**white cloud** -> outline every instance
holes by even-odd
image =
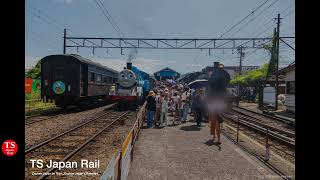
[[[166,62],[169,64],[176,64],[178,62],[174,60],[170,60]]]
[[[203,67],[203,65],[201,64],[187,64],[184,66],[191,67]]]
[[[74,1],[72,0],[53,0],[56,2],[63,3],[70,4]]]
[[[152,21],[152,18],[150,17],[144,17],[143,20],[146,21]]]

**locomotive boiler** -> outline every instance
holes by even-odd
[[[118,102],[117,106],[119,110],[136,109],[141,102],[142,92],[142,88],[139,84],[137,77],[137,76],[132,70],[132,63],[128,61],[126,69],[125,67],[120,73],[119,73],[116,85],[116,89],[115,94],[111,96],[111,99]]]

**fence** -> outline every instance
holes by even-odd
[[[258,159],[263,162],[270,168],[280,175],[285,179],[292,179],[295,173],[295,169],[294,164],[282,157],[286,156],[290,156],[290,158],[294,158],[294,153],[293,155],[281,149],[277,148],[277,145],[270,142],[270,138],[273,134],[270,128],[266,126],[262,126],[259,130],[263,135],[264,137],[258,140],[258,141],[251,137],[252,136],[244,131],[246,131],[245,122],[241,120],[239,116],[236,116],[236,118],[231,118],[223,115],[222,117],[225,119],[226,123],[223,123],[223,127],[222,132],[227,138],[235,143],[245,151],[252,155]],[[273,149],[275,150],[271,150],[271,146]]]
[[[100,180],[126,180],[128,175],[131,163],[133,159],[133,148],[138,138],[140,130],[144,122],[145,116],[145,109],[146,103],[144,103],[144,104],[140,109],[136,115],[136,120],[133,126],[129,132],[122,145],[121,149],[116,152],[110,160],[106,169],[102,176],[101,175]]]

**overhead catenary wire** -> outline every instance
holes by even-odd
[[[243,22],[249,17],[253,14],[268,2],[270,0],[267,0],[265,1],[253,10],[247,15],[239,21],[226,31],[220,35],[218,39],[220,39],[225,35],[228,33],[233,29]],[[208,44],[210,45],[208,46],[211,46],[213,42],[212,42]],[[225,42],[223,45],[226,44]],[[228,43],[231,41],[227,42]]]
[[[119,37],[123,38],[124,37],[122,32],[121,31],[121,30],[118,25],[114,22],[112,17],[108,11],[100,0],[94,0],[94,1],[100,9],[105,17],[106,17],[106,20],[110,23],[114,30],[118,33]]]
[[[51,25],[57,29],[61,32],[63,32],[59,30],[61,30],[61,26],[60,28],[57,24],[51,22],[45,18],[41,16],[33,11],[27,8],[26,7],[27,12],[38,18],[47,23]]]
[[[222,38],[222,37],[233,29],[244,21],[249,17],[252,15],[259,9],[269,1],[270,0],[267,0],[265,1],[256,8],[243,18],[237,23],[235,24],[229,29],[221,35],[220,35],[219,39]]]
[[[268,6],[264,9],[258,14],[251,19],[241,27],[234,33],[230,36],[233,37],[233,36],[244,28],[247,27],[248,24],[253,21],[268,9],[272,6],[276,4],[274,3],[276,3],[280,0],[276,0],[274,1]]]

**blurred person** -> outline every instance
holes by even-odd
[[[218,138],[217,144],[219,145],[221,144],[220,137],[220,124],[223,123],[223,120],[220,115],[225,109],[226,107],[223,98],[219,97],[210,97],[208,104],[209,119],[210,127],[210,134],[213,136],[212,141],[216,140],[215,139],[216,134]]]
[[[175,106],[175,110],[174,119],[178,121],[179,123],[181,119],[180,113],[181,115],[181,108],[182,100],[181,102],[180,92],[178,91],[176,91],[175,94],[176,95],[174,99],[176,107]]]
[[[183,106],[183,110],[182,114],[183,122],[184,124],[187,120],[187,116],[189,111],[190,103],[190,99],[189,88],[186,88],[184,93],[182,95],[182,102],[184,103]]]
[[[169,98],[169,94],[170,93],[166,92],[165,91],[164,96],[162,100],[161,109],[161,113],[160,118],[161,126],[167,126],[167,120],[168,108]]]
[[[155,95],[153,91],[150,91],[147,98],[147,102],[146,106],[147,112],[147,128],[148,128],[152,127],[154,116],[154,115],[156,108],[156,103],[154,95],[155,97]]]
[[[155,122],[159,121],[160,117],[161,109],[161,92],[162,94],[161,90],[160,90],[155,97],[156,105],[155,118]]]
[[[204,103],[203,90],[199,89],[197,93],[196,94],[194,101],[194,109],[196,114],[195,119],[197,123],[198,128],[199,127],[201,126],[201,122],[203,118],[204,107]]]
[[[180,96],[179,101],[179,105],[180,103],[179,110],[179,122],[180,120],[183,124],[184,123],[183,120],[183,113],[185,104],[185,100],[183,99],[183,95],[184,93],[182,89],[180,89],[179,92],[179,98]]]
[[[220,124],[223,123],[223,119],[221,118],[220,114],[224,112],[226,108],[226,100],[225,102],[226,94],[226,89],[230,80],[230,76],[227,72],[223,70],[223,65],[222,65],[215,61],[214,65],[213,74],[210,78],[208,82],[209,82],[208,101],[207,107],[209,114],[209,121],[211,125],[210,128],[210,134],[213,136],[212,141],[216,140],[215,139],[216,134],[218,138],[217,144],[219,145],[221,144],[220,137]]]
[[[191,116],[195,116],[195,110],[193,104],[194,100],[196,96],[197,91],[195,89],[191,89],[190,95],[191,97],[190,96],[191,104]]]
[[[169,95],[170,100],[169,98],[169,109],[171,114],[169,115],[174,116],[174,114],[173,114],[175,110],[175,105],[173,97],[173,95],[170,97]]]

